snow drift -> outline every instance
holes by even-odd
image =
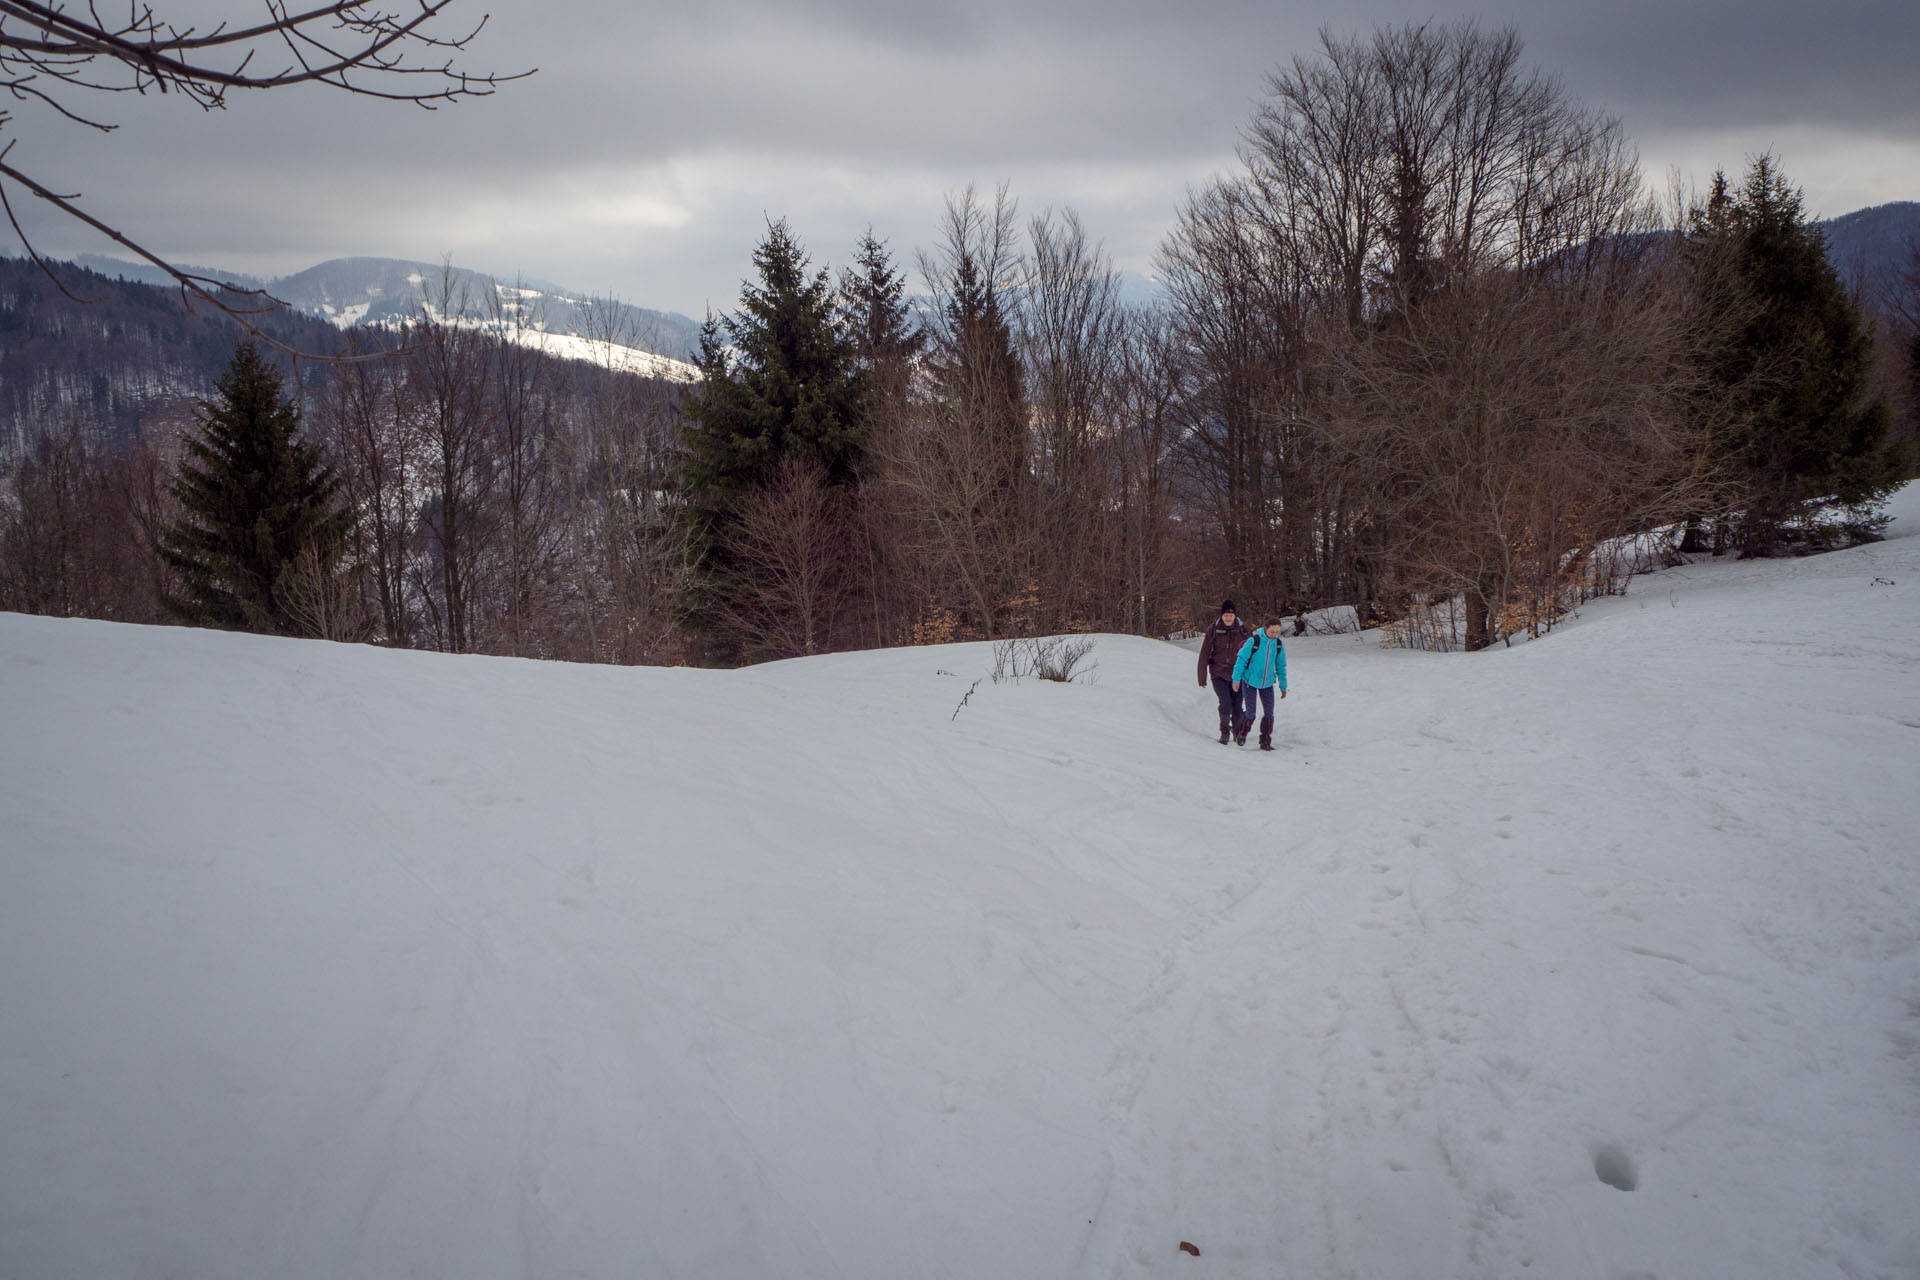
[[[1274,755],[1220,746],[1188,651],[1146,640],[1100,637],[1093,683],[969,686],[992,664],[984,645],[845,655],[730,672],[581,668],[0,615],[0,1275],[10,1280],[307,1277],[1782,1277],[1920,1276],[1920,539],[1809,560],[1693,567],[1642,579],[1541,643],[1466,657],[1382,651],[1364,636],[1296,639]]]

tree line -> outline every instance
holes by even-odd
[[[778,222],[758,249],[743,310],[710,326],[701,382],[688,401],[689,505],[697,517],[695,584],[728,657],[965,636],[1103,629],[1156,633],[1194,625],[1224,593],[1286,615],[1348,604],[1363,622],[1416,621],[1438,608],[1469,650],[1546,627],[1632,568],[1609,554],[1624,541],[1672,527],[1690,548],[1774,555],[1874,537],[1880,501],[1912,472],[1912,398],[1886,394],[1884,368],[1902,355],[1874,338],[1792,188],[1769,155],[1695,201],[1651,198],[1619,121],[1574,103],[1557,80],[1527,65],[1516,33],[1457,24],[1384,28],[1366,37],[1335,38],[1277,70],[1243,138],[1240,170],[1189,196],[1158,259],[1166,303],[1148,311],[1121,305],[1109,266],[1072,214],[1019,220],[1008,192],[951,199],[938,244],[917,263],[928,292],[918,315],[902,304],[899,277],[871,237],[835,289]]]
[[[623,371],[622,357],[637,341],[611,306],[595,340],[608,356],[598,364],[557,359],[526,340],[531,318],[502,304],[496,291],[467,299],[451,272],[406,327],[353,331],[341,353],[385,357],[306,366],[296,379],[283,355],[243,342],[207,397],[179,415],[150,414],[130,444],[75,425],[42,431],[7,466],[0,516],[0,607],[35,613],[202,625],[429,649],[624,663],[670,663],[685,656],[676,623],[685,539],[674,470],[680,387]]]
[[[294,421],[270,364],[243,349],[174,459],[43,434],[10,473],[0,523],[0,607],[224,625],[415,647],[604,661],[728,663],[863,647],[1103,629],[1155,635],[1193,627],[1227,593],[1273,615],[1349,606],[1358,620],[1472,649],[1548,628],[1584,598],[1619,587],[1621,542],[1671,529],[1687,550],[1779,555],[1875,537],[1881,500],[1913,471],[1914,406],[1920,405],[1920,265],[1870,299],[1841,282],[1795,190],[1768,155],[1694,199],[1651,198],[1620,122],[1574,102],[1506,30],[1429,23],[1337,38],[1277,69],[1243,137],[1238,168],[1188,196],[1159,255],[1160,304],[1127,306],[1104,252],[1071,211],[1024,217],[1007,189],[951,196],[935,243],[906,267],[870,232],[840,272],[815,266],[791,226],[770,222],[737,310],[705,325],[698,382],[683,389],[592,366],[563,367],[513,339],[514,313],[461,325],[459,299],[441,298],[404,332],[355,336],[391,345],[388,359],[333,365]],[[282,443],[248,461],[222,436],[245,418]],[[281,515],[245,507],[245,493],[272,490]]]

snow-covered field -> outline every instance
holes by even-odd
[[[1396,653],[1354,636],[1294,640],[1276,754],[1219,746],[1190,652],[1153,641],[1101,637],[1095,684],[983,684],[984,645],[839,656],[730,672],[585,668],[0,616],[0,1276],[8,1280],[855,1277],[1736,1278],[1920,1277],[1920,537],[1798,562],[1702,565],[1646,578],[1540,643],[1478,655]],[[1920,529],[1920,497],[1908,491],[1896,535]]]

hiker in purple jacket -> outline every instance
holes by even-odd
[[[1226,744],[1235,739],[1242,741],[1252,721],[1241,724],[1240,699],[1233,682],[1233,669],[1239,650],[1250,634],[1247,625],[1237,618],[1234,602],[1229,599],[1222,603],[1220,616],[1204,635],[1199,651],[1198,682],[1202,688],[1206,687],[1210,678],[1219,703],[1220,744]]]

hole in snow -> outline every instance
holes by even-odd
[[[1595,1174],[1601,1182],[1618,1190],[1630,1192],[1637,1188],[1637,1171],[1631,1158],[1619,1144],[1603,1144],[1595,1148],[1593,1157]]]

